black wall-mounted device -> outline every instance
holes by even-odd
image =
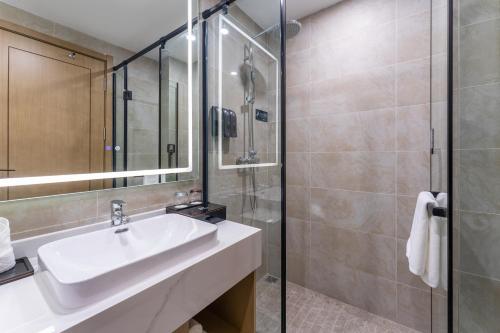
[[[263,110],[257,109],[256,110],[256,114],[255,116],[256,120],[264,122],[268,122],[268,112]]]

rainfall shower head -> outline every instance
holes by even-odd
[[[296,20],[289,20],[286,24],[286,35],[287,39],[289,39],[295,37],[300,31],[302,26],[300,22]]]

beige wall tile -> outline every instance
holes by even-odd
[[[359,191],[386,193],[394,193],[395,187],[394,181],[395,177],[394,163],[395,153],[385,152],[351,152],[347,153],[311,153],[311,185],[314,187],[323,187]]]
[[[379,110],[351,113],[346,113],[335,115],[310,118],[310,130],[311,152],[363,151],[395,151],[394,141],[395,113],[392,108]]]
[[[500,235],[500,215],[462,212],[460,218],[460,269],[466,272],[491,278],[500,279],[500,268],[498,264],[500,256],[500,247],[498,243],[498,235]]]
[[[446,53],[447,49],[447,40],[448,22],[447,5],[438,6],[432,8],[431,27],[432,31],[431,32],[432,36],[431,47],[432,54],[437,54]]]
[[[309,171],[310,158],[310,154],[306,153],[288,153],[286,157],[287,161],[286,160],[288,170],[286,180],[288,185],[305,186],[309,186],[310,169]]]
[[[343,1],[317,13],[311,17],[311,21],[312,43],[316,45],[321,43],[326,40],[335,40],[342,36],[347,36],[352,35],[361,29],[390,21],[395,18],[395,0],[352,0],[350,1]],[[359,15],[363,15],[361,20]]]
[[[397,108],[397,151],[424,151],[430,149],[430,110],[428,105],[423,104],[414,106],[402,107]]]
[[[306,285],[309,288],[366,310],[393,320],[396,320],[396,283],[392,281],[359,271],[353,269],[341,263],[333,262],[325,262],[325,260],[311,251],[311,256]]]
[[[310,82],[305,84],[295,86],[287,88],[287,93],[286,112],[287,120],[292,120],[292,119],[308,117],[310,114],[310,106],[311,86]]]
[[[362,111],[386,108],[394,106],[395,90],[395,84],[394,80],[395,70],[393,66],[373,69],[361,74],[346,75],[341,78],[316,82],[312,83],[311,106],[311,114],[326,114],[347,112]]]
[[[31,235],[47,233],[46,228],[52,228],[53,231],[64,228],[63,224],[84,221],[91,223],[93,218],[97,218],[97,195],[95,191],[88,193],[81,193],[30,199],[0,202],[0,216],[7,218],[10,222],[11,231],[13,235],[18,234],[25,233],[29,231]],[[14,238],[23,238],[21,235]]]
[[[338,79],[341,75],[343,66],[342,61],[345,59],[347,51],[347,46],[344,40],[319,44],[311,48],[310,57],[311,55],[310,70],[310,80],[314,82],[330,79]]]
[[[310,72],[311,53],[309,49],[305,49],[305,50],[287,55],[287,78],[286,83],[287,87],[291,87],[297,85],[302,85],[310,82]]]
[[[430,188],[430,159],[429,152],[425,151],[426,152],[397,152],[397,187],[398,195],[409,195],[416,196],[419,192],[429,190]]]
[[[494,280],[472,275],[463,272],[460,277],[459,300],[458,298],[459,306],[459,332],[495,332],[500,326],[500,319],[498,315],[500,312],[500,297],[498,297],[500,290],[500,281]]]
[[[396,62],[395,44],[396,42],[396,21],[391,21],[363,29],[349,36],[344,41],[336,41],[332,44],[340,46],[334,50],[342,57],[339,62],[342,75],[347,75],[357,73],[362,73],[370,69],[381,67],[386,67],[392,65]]]
[[[437,0],[431,1],[433,0],[397,0],[397,14],[398,18],[401,18],[425,12],[430,10],[431,2],[435,2]]]
[[[430,21],[431,15],[429,10],[425,12],[404,18],[397,21],[398,28],[397,45],[398,54],[397,57],[398,62],[403,62],[416,59],[430,57],[431,37],[430,31],[431,27]]]
[[[355,230],[394,237],[395,233],[395,218],[393,213],[395,210],[395,199],[393,195],[380,194],[364,192],[358,192],[330,189],[311,188],[311,195],[310,209],[311,213],[311,221],[321,223],[329,226]]]
[[[323,264],[328,265],[332,263],[340,263],[353,269],[361,271],[395,281],[396,273],[396,242],[394,238],[374,235],[361,232],[338,228],[330,227],[320,223],[311,222],[311,255],[323,260]]]
[[[496,19],[464,27],[460,30],[460,85],[464,87],[500,81],[500,40],[498,37],[500,26],[500,19]],[[481,49],[481,53],[476,51]]]
[[[409,238],[413,217],[416,204],[416,197],[410,196],[397,196],[397,238],[406,240]]]
[[[307,263],[306,255],[287,253],[287,259],[286,263],[287,267],[287,281],[295,283],[302,286],[305,286],[306,282]]]
[[[500,84],[494,84],[475,87],[465,88],[460,91],[460,146],[462,149],[479,148],[500,148],[500,132],[497,127],[500,122],[500,114],[498,111],[500,107]]]
[[[113,189],[101,191],[98,192],[98,217],[105,216],[109,216],[110,212],[110,202],[115,199],[119,199],[124,200],[127,204],[124,208],[125,214],[131,214],[149,210],[153,208],[160,208],[165,207],[174,203],[174,193],[177,191],[188,191],[192,188],[197,186],[197,184],[191,181],[186,181],[184,182],[172,183],[144,186],[133,187],[120,189]]]
[[[401,63],[397,65],[397,105],[402,106],[420,104],[426,104],[430,102],[430,63],[429,58],[405,63]]]
[[[291,218],[295,218],[304,220],[309,218],[309,188],[300,186],[292,186],[288,185],[286,189],[287,193],[287,216]]]
[[[287,152],[309,152],[309,125],[308,127],[309,119],[293,119],[287,122],[286,132],[287,138],[287,144],[286,146]]]
[[[448,333],[447,312],[447,298],[443,296],[432,293],[432,312],[431,316],[432,320],[432,326],[431,331],[434,333]]]
[[[429,292],[400,284],[398,284],[398,303],[397,320],[398,322],[407,326],[418,330],[421,332],[431,332],[431,298]]]
[[[460,206],[462,210],[500,214],[500,200],[497,199],[500,197],[500,174],[497,169],[500,164],[500,152],[496,150],[462,150],[460,153],[460,165],[459,190]]]
[[[461,0],[458,4],[459,8],[460,18],[460,24],[463,26],[477,23],[500,17],[500,5],[497,1],[487,0]]]

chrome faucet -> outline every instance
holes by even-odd
[[[123,208],[126,204],[126,202],[122,200],[115,200],[111,201],[111,225],[114,226],[118,226],[126,223],[129,221],[129,217],[124,214],[123,212]]]

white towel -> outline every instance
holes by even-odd
[[[422,276],[426,270],[429,245],[429,227],[430,221],[427,208],[427,204],[437,204],[437,202],[433,195],[429,192],[421,192],[418,196],[414,215],[410,235],[407,244],[406,253],[409,263],[409,271],[416,275]]]
[[[202,325],[200,323],[193,319],[192,319],[190,320],[189,321],[189,325],[188,323],[189,329],[189,333],[204,333]]]
[[[15,266],[15,259],[13,249],[11,245],[10,232],[9,222],[7,219],[0,217],[0,273],[8,270]]]
[[[427,248],[427,258],[424,272],[421,276],[422,280],[428,285],[433,288],[437,288],[439,286],[441,273],[441,228],[441,217],[431,216],[429,224],[429,231]]]

